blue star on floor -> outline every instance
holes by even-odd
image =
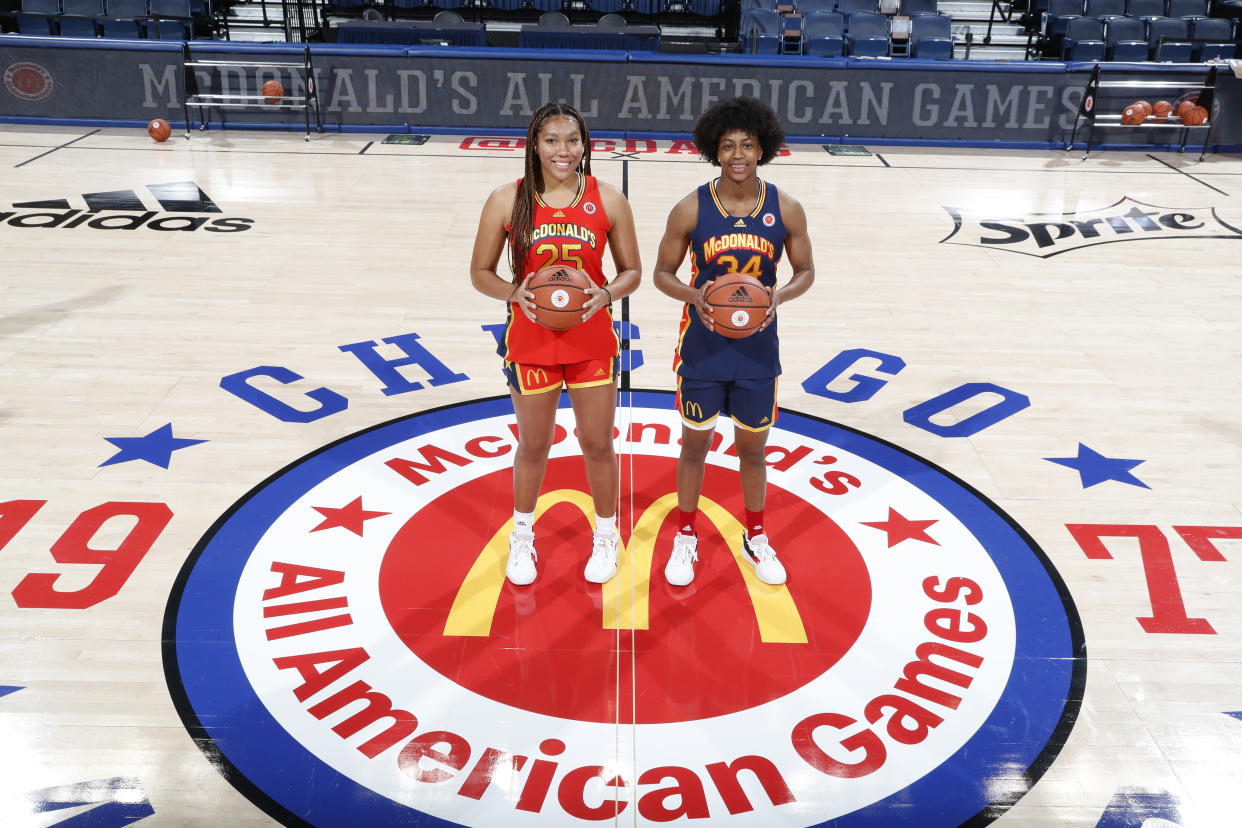
[[[14,692],[24,689],[23,687],[17,686],[0,686],[0,698]]]
[[[1240,720],[1242,720],[1242,711],[1226,711],[1225,714]]]
[[[1141,459],[1109,458],[1082,444],[1078,443],[1078,457],[1042,458],[1048,461],[1074,469],[1080,474],[1081,482],[1084,489],[1109,480],[1114,480],[1139,487],[1151,488],[1129,471],[1145,461]]]
[[[162,427],[142,437],[129,437],[103,438],[121,450],[99,465],[104,466],[135,460],[143,460],[166,469],[169,467],[172,452],[208,441],[199,439],[177,438],[173,436],[171,422]]]

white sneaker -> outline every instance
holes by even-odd
[[[522,533],[515,531],[509,535],[509,551],[506,569],[506,577],[512,583],[519,586],[530,585],[536,578],[535,560],[537,556],[534,544],[535,537],[533,533]]]
[[[619,539],[615,531],[594,531],[593,536],[592,552],[584,571],[584,578],[591,583],[604,584],[616,575],[618,568],[617,564]]]
[[[694,565],[698,558],[697,551],[697,536],[677,532],[674,540],[672,553],[664,571],[667,582],[675,586],[685,586],[691,583],[695,574]]]
[[[744,529],[743,538],[743,546],[745,557],[755,568],[755,573],[760,580],[771,585],[780,585],[786,582],[786,571],[776,556],[776,552],[770,547],[766,534],[758,534],[751,539]]]

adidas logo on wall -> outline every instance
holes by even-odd
[[[83,227],[101,230],[135,230],[141,228],[159,231],[195,231],[201,228],[208,232],[225,233],[240,232],[251,229],[254,219],[192,214],[219,214],[223,211],[193,180],[147,185],[142,192],[132,189],[82,194],[78,197],[12,203],[13,210],[0,212],[0,223],[25,228],[68,229]]]

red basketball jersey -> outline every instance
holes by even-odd
[[[590,176],[581,176],[577,195],[569,207],[557,208],[546,205],[537,193],[532,235],[524,271],[533,273],[553,264],[570,265],[585,272],[596,285],[604,285],[603,256],[611,223],[604,209],[596,179]],[[563,331],[551,330],[530,320],[510,302],[505,331],[498,353],[507,361],[529,364],[563,364],[616,356],[619,351],[619,341],[614,331],[610,309],[600,310],[585,323]],[[515,283],[525,277],[515,273]]]

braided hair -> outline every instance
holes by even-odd
[[[561,103],[549,103],[542,106],[533,114],[526,139],[525,168],[523,179],[518,182],[510,225],[510,265],[516,282],[520,282],[525,275],[525,264],[530,244],[535,212],[535,194],[544,192],[544,181],[538,151],[539,132],[547,121],[559,118],[571,119],[578,125],[585,150],[577,171],[587,176],[591,175],[591,142],[587,125],[578,111],[570,105]]]

